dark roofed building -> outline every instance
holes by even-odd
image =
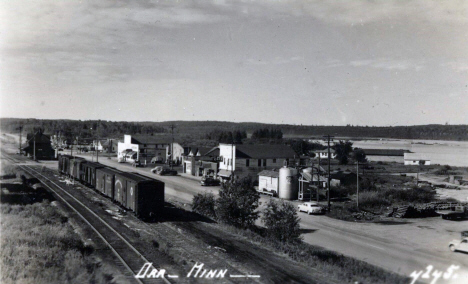
[[[52,147],[50,136],[43,134],[41,130],[33,134],[27,134],[27,141],[24,145],[23,150],[26,155],[37,159],[46,160],[50,160],[55,159],[55,151]]]

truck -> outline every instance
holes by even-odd
[[[466,206],[460,205],[456,205],[452,206],[449,206],[442,208],[439,209],[435,212],[440,215],[441,215],[442,219],[449,219],[467,218],[468,216],[468,210]]]

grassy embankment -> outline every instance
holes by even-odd
[[[34,191],[21,184],[18,179],[14,180],[2,181],[1,185],[2,195],[2,203],[0,207],[1,220],[0,225],[1,234],[0,241],[0,283],[114,283],[113,276],[105,272],[105,267],[93,257],[93,249],[85,245],[79,236],[73,229],[67,218],[48,200],[31,204],[25,204],[21,202],[31,203],[38,199],[34,197]],[[12,171],[11,167],[2,168],[2,176],[9,175]],[[22,198],[11,198],[16,195]]]

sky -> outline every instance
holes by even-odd
[[[134,1],[112,0],[87,1],[25,0],[14,1],[0,0],[0,117],[130,121],[209,120],[317,125],[373,125],[468,124],[468,0],[429,1],[379,1],[375,0],[279,1],[160,1],[144,0]]]

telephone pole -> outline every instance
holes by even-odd
[[[328,154],[328,179],[327,186],[328,192],[327,197],[328,209],[329,213],[331,208],[330,197],[330,191],[331,175],[331,171],[330,166],[331,158],[330,141],[334,139],[332,138],[335,136],[325,135],[327,136],[322,136],[327,140]]]
[[[171,128],[172,141],[171,146],[171,159],[170,161],[171,169],[173,169],[174,154],[173,152],[174,136],[173,134],[174,126],[172,123]]]
[[[20,133],[19,146],[19,151],[20,155],[22,154],[22,150],[21,146],[22,142],[22,131],[23,127],[21,124],[18,129],[19,129]]]
[[[356,199],[357,204],[357,208],[359,211],[359,161],[357,158],[356,162],[357,160],[357,201]]]

